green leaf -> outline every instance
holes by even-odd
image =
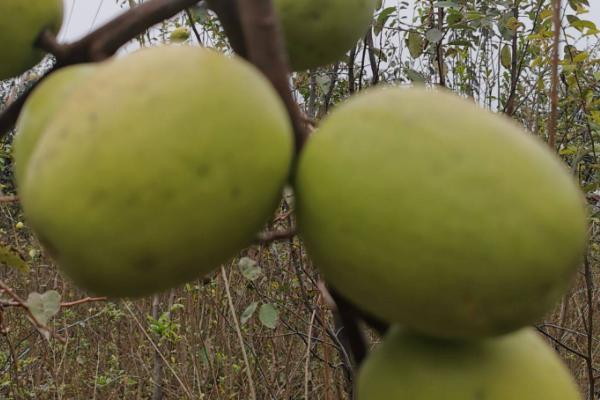
[[[512,53],[511,49],[509,45],[504,45],[501,51],[501,63],[504,68],[509,69],[511,68],[512,62]]]
[[[331,78],[327,75],[319,75],[316,77],[317,85],[321,91],[321,92],[325,92],[328,90],[331,83]]]
[[[408,68],[405,72],[409,80],[416,83],[424,83],[426,79],[425,78],[421,73],[413,69]]]
[[[259,278],[262,273],[262,269],[257,265],[256,261],[255,261],[248,257],[243,257],[238,261],[238,266],[242,275],[247,279],[251,281],[254,281]]]
[[[390,16],[396,11],[396,7],[387,7],[380,12],[374,25],[374,31],[375,35],[378,35],[382,30]]]
[[[432,28],[427,31],[426,36],[429,41],[433,43],[437,43],[441,41],[444,35],[443,31],[440,31],[442,30],[436,28]]]
[[[17,251],[8,246],[0,245],[0,264],[4,264],[9,267],[14,268],[22,272],[26,273],[29,271],[29,267],[25,260],[23,259]]]
[[[171,32],[170,36],[170,40],[173,42],[183,42],[187,40],[190,36],[190,34],[189,30],[185,27],[180,27]]]
[[[206,22],[209,18],[209,16],[208,9],[206,5],[199,5],[192,7],[191,11],[194,22],[202,24]]]
[[[423,53],[423,46],[424,48],[423,37],[419,33],[414,31],[410,31],[408,35],[407,42],[407,46],[409,50],[410,56],[416,59],[420,57]]]
[[[256,310],[258,306],[258,302],[253,302],[247,307],[246,308],[241,315],[240,320],[242,324],[245,324],[252,316]]]
[[[512,31],[516,31],[517,29],[521,24],[522,23],[519,23],[518,19],[513,16],[510,16],[506,21],[504,25],[506,28]]]
[[[373,47],[372,50],[375,55],[380,59],[385,62],[387,62],[387,57],[385,53],[378,48]]]
[[[582,19],[579,20],[572,23],[572,26],[581,32],[583,32],[586,28],[593,31],[597,30],[596,24],[591,21],[585,20],[580,20]]]
[[[57,291],[51,290],[41,294],[36,292],[30,293],[26,302],[26,305],[29,309],[31,313],[39,323],[46,325],[50,319],[58,313],[60,309],[61,296]]]
[[[459,4],[455,3],[457,2],[449,1],[438,1],[431,5],[435,8],[459,8]]]
[[[259,314],[259,319],[262,324],[266,327],[270,329],[274,329],[277,325],[279,317],[279,313],[275,307],[271,304],[264,304],[260,307]]]
[[[589,55],[587,52],[583,51],[578,54],[573,58],[573,62],[576,63],[582,62],[587,60],[589,56]]]

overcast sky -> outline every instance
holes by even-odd
[[[116,0],[65,0],[65,22],[60,37],[61,40],[71,41],[89,32],[93,27],[97,27],[123,11],[117,4]],[[600,0],[591,0],[591,13],[586,17],[600,26]],[[396,0],[386,0],[390,3]]]

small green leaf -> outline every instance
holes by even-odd
[[[407,78],[411,81],[415,83],[424,83],[426,80],[424,76],[419,72],[413,69],[410,68],[405,71]]]
[[[9,267],[14,268],[20,271],[25,273],[29,271],[29,266],[25,261],[20,255],[20,254],[13,249],[9,247],[4,245],[0,245],[0,264],[4,264]]]
[[[501,51],[501,63],[504,68],[509,69],[511,68],[512,62],[512,51],[509,45],[504,45]]]
[[[424,46],[423,42],[423,38],[418,32],[414,31],[410,31],[408,35],[407,41],[407,45],[410,54],[412,58],[419,58],[423,53],[423,48]]]
[[[426,36],[429,41],[433,43],[437,43],[441,41],[444,35],[443,31],[440,31],[442,30],[436,28],[432,28],[427,31]]]
[[[459,8],[459,6],[456,2],[450,1],[438,1],[431,5],[435,8]]]
[[[26,304],[32,314],[40,324],[46,325],[50,319],[58,313],[60,309],[61,295],[56,291],[52,290],[41,294],[34,292],[29,294]]]
[[[385,53],[378,48],[373,47],[372,50],[375,55],[380,59],[385,62],[387,62],[387,57]]]
[[[242,324],[245,324],[252,316],[256,310],[258,306],[258,302],[253,302],[245,309],[241,315],[240,320]]]
[[[238,266],[242,275],[247,279],[251,281],[256,281],[262,273],[262,269],[257,265],[256,261],[255,261],[248,257],[243,257],[238,261]]]
[[[322,92],[326,92],[329,88],[330,83],[331,85],[331,80],[329,76],[327,75],[319,75],[316,77],[317,85]]]
[[[374,31],[375,35],[379,35],[379,34],[382,30],[390,16],[396,11],[396,7],[387,7],[380,12],[374,25]]]
[[[264,304],[260,307],[259,314],[259,319],[262,324],[266,327],[270,329],[274,329],[277,325],[279,317],[279,313],[273,305],[269,304]]]
[[[170,40],[173,42],[184,42],[190,37],[190,33],[188,29],[185,27],[180,27],[171,32],[170,36]]]

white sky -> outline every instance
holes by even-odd
[[[97,27],[123,11],[117,4],[116,0],[65,0],[65,21],[63,29],[59,38],[64,41],[71,41],[88,33],[93,27]],[[591,20],[600,26],[600,0],[591,0],[591,13],[582,18]],[[386,0],[390,3],[396,0]]]

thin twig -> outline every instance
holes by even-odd
[[[312,331],[317,310],[315,309],[312,314],[309,325],[308,334],[308,339],[306,355],[305,368],[305,386],[304,384],[305,392],[305,399],[309,399],[309,386],[310,376],[309,378],[310,370],[310,361],[311,347]]]
[[[252,376],[251,369],[248,359],[243,338],[239,324],[238,319],[233,302],[229,286],[229,283],[226,272],[224,267],[221,267],[221,273],[225,286],[226,293],[230,310],[240,345],[244,361],[246,368],[246,375],[247,375],[250,393],[250,400],[256,400],[256,393],[254,383]]]
[[[165,364],[171,372],[189,399],[193,399],[194,398],[191,393],[187,387],[176,372],[172,367],[148,333],[144,327],[136,316],[131,309],[129,305],[126,301],[123,301],[123,304],[128,311],[143,334],[150,343],[154,350],[158,353]]]
[[[586,290],[586,297],[588,309],[586,325],[587,343],[586,355],[585,359],[587,368],[589,389],[588,400],[594,400],[595,396],[595,383],[593,363],[593,354],[594,318],[594,298],[593,300],[594,285],[591,267],[587,254],[584,259],[584,274]]]
[[[548,125],[548,145],[553,149],[555,149],[556,143],[556,135],[558,116],[558,89],[559,79],[558,75],[559,55],[560,34],[561,26],[561,0],[553,0],[553,22],[554,28],[551,67],[551,88],[550,93],[551,107]]]
[[[197,29],[193,16],[189,8],[186,8],[185,11],[186,14],[188,19],[188,22],[190,26],[191,27],[197,41],[202,47],[203,44],[199,32]]]
[[[4,292],[16,302],[21,307],[26,311],[28,317],[32,323],[41,333],[45,333],[49,336],[51,336],[63,343],[66,343],[66,339],[56,333],[44,324],[41,323],[33,314],[28,306],[27,307],[26,301],[16,294],[13,289],[8,286],[4,281],[0,280],[0,288]]]
[[[19,200],[18,196],[14,195],[9,195],[5,196],[0,196],[0,203],[15,203],[19,201]]]

